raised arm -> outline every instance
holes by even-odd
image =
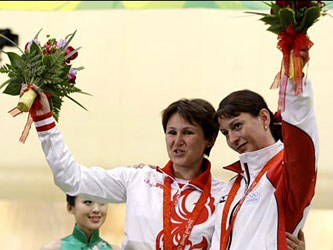
[[[73,196],[79,195],[85,198],[95,200],[103,203],[116,202],[124,202],[126,199],[126,186],[131,174],[134,169],[126,168],[119,168],[108,170],[98,167],[92,167],[88,168],[78,163],[72,155],[64,142],[61,134],[56,125],[51,113],[47,97],[44,93],[39,93],[42,106],[42,109],[36,111],[36,116],[33,117],[35,124],[45,155],[53,174],[55,184],[65,192]],[[38,91],[36,87],[34,89]]]
[[[286,188],[286,231],[293,233],[297,233],[299,228],[301,227],[305,219],[312,199],[314,195],[315,184],[316,180],[318,154],[319,148],[317,126],[315,116],[313,102],[313,94],[310,80],[305,77],[303,79],[303,92],[297,96],[294,95],[294,82],[289,80],[287,87],[286,96],[285,111],[281,113],[282,119],[282,130],[285,149],[284,167],[285,173],[284,184]]]

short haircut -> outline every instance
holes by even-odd
[[[193,125],[196,124],[200,126],[203,130],[204,135],[207,140],[213,140],[217,137],[218,133],[218,122],[214,119],[215,111],[214,107],[208,102],[202,99],[196,98],[194,99],[181,99],[169,105],[166,109],[162,111],[162,124],[165,133],[166,131],[168,121],[173,114],[177,113],[185,120]],[[207,148],[203,151],[205,155],[209,156],[212,146]]]

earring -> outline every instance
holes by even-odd
[[[268,130],[266,129],[268,128],[266,124],[264,127],[265,130]]]

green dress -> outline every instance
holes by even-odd
[[[112,250],[112,247],[105,241],[99,237],[99,231],[97,230],[93,232],[88,243],[87,239],[86,234],[83,232],[75,225],[74,229],[72,234],[66,237],[61,239],[61,250]]]

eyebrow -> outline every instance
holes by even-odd
[[[182,129],[182,130],[187,129],[193,129],[198,127],[194,126],[188,126],[183,128]],[[166,129],[168,130],[169,129],[177,129],[174,127],[167,127]]]
[[[229,125],[232,127],[236,122],[237,124],[238,120],[236,117],[233,121],[232,119],[232,123],[231,121]]]
[[[233,125],[237,122],[239,122],[239,117],[238,116],[236,117],[230,118],[231,122],[229,123],[227,127],[232,128]],[[220,131],[225,130],[226,130],[226,129],[219,127],[219,129]]]

